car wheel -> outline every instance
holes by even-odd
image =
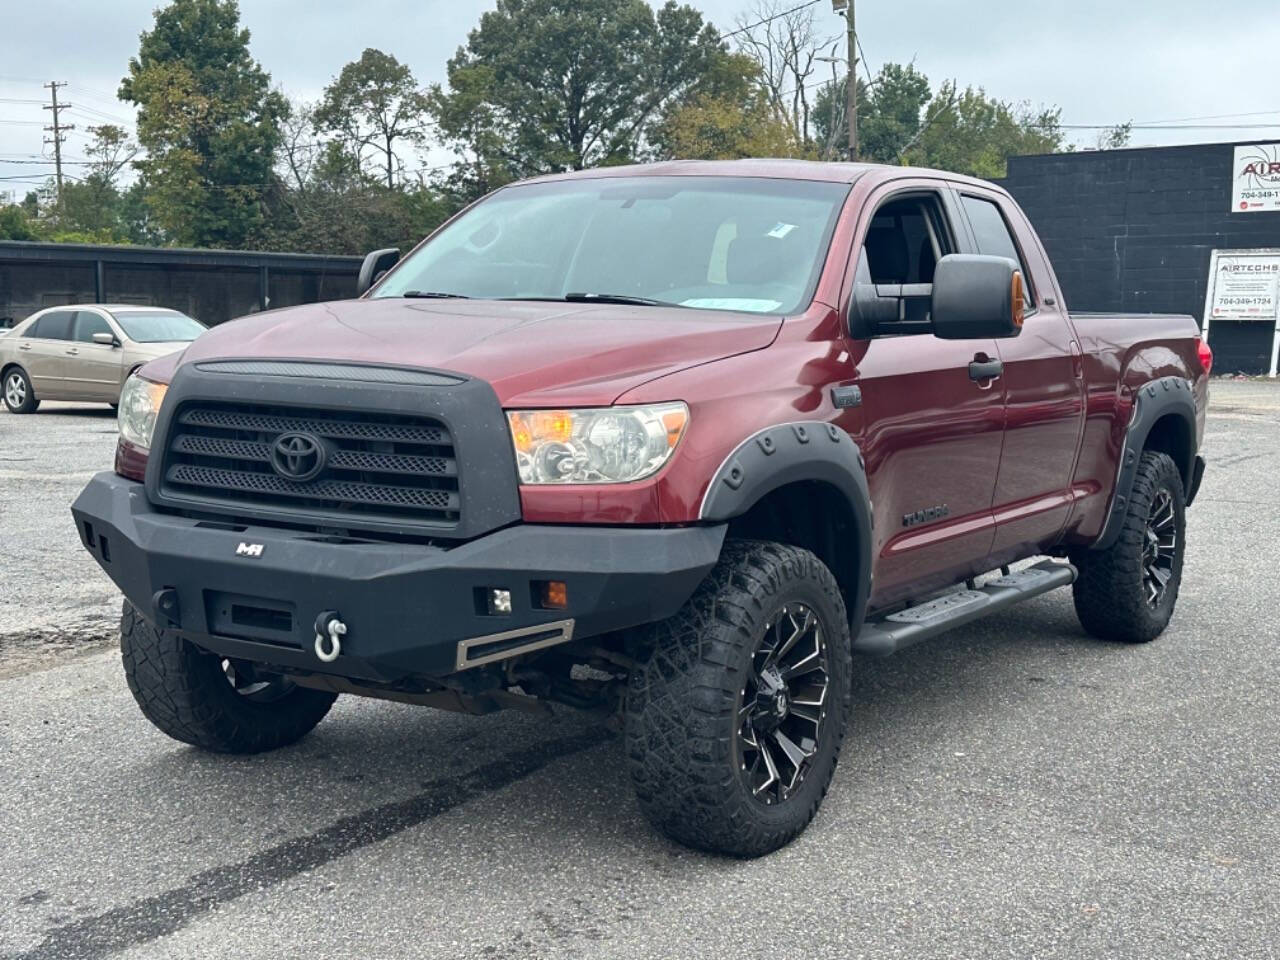
[[[204,652],[174,632],[155,628],[144,620],[129,601],[125,601],[121,626],[121,651],[128,685],[144,715],[160,730],[176,740],[216,752],[243,754],[262,752],[291,744],[310,732],[326,715],[338,695],[297,686],[283,676],[256,671],[251,663],[226,659]]]
[[[626,708],[626,744],[629,767],[641,808],[649,820],[672,839],[694,848],[741,857],[757,857],[784,846],[803,831],[815,815],[832,778],[851,705],[851,638],[844,602],[832,573],[810,551],[773,543],[729,541],[717,565],[678,615],[647,630],[648,657],[630,678]]]
[[[10,413],[21,414],[33,413],[38,409],[40,401],[36,398],[35,393],[26,371],[19,367],[13,367],[4,373],[3,382],[3,392],[4,402]]]
[[[1179,594],[1185,548],[1185,498],[1180,472],[1167,454],[1149,451],[1142,453],[1118,539],[1104,551],[1080,551],[1072,557],[1080,572],[1073,589],[1075,610],[1081,623],[1089,633],[1102,639],[1133,643],[1149,642],[1161,634],[1171,619]]]

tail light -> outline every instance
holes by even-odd
[[[1198,359],[1203,371],[1206,376],[1211,372],[1213,361],[1213,354],[1211,349],[1205,340],[1201,338],[1197,338]]]

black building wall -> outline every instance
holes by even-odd
[[[179,310],[211,326],[259,310],[355,296],[361,257],[258,252],[0,241],[0,324],[13,324],[48,306],[79,303],[123,303],[168,307]]]
[[[1004,185],[1024,209],[1044,241],[1071,309],[1082,311],[1186,313],[1195,316],[1202,324],[1211,250],[1280,247],[1280,212],[1231,213],[1234,143],[1185,146],[1101,151],[1011,158]],[[1210,326],[1210,343],[1215,352],[1215,371],[1265,373],[1269,368],[1274,326],[1270,323],[1215,320]]]

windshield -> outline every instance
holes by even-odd
[[[399,265],[370,295],[379,298],[429,294],[491,299],[564,299],[584,295],[625,297],[698,308],[785,314],[808,307],[839,210],[849,188],[848,184],[759,178],[686,176],[605,178],[520,185],[503,189],[462,215]]]
[[[203,324],[183,314],[173,311],[119,311],[112,314],[130,340],[143,343],[162,342],[188,342],[194,340],[207,329]]]

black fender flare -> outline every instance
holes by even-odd
[[[1097,550],[1107,549],[1117,540],[1122,527],[1139,461],[1153,426],[1166,416],[1171,414],[1185,421],[1193,441],[1189,446],[1186,462],[1176,464],[1184,480],[1190,481],[1195,477],[1197,452],[1194,443],[1197,409],[1191,383],[1182,377],[1168,376],[1147,382],[1136,391],[1134,410],[1125,435],[1115,487],[1103,532],[1091,548]],[[1189,486],[1187,493],[1189,498],[1195,496]]]
[[[702,522],[724,523],[744,514],[770,492],[795,482],[820,481],[842,492],[853,514],[857,539],[856,552],[858,567],[853,595],[846,597],[846,608],[855,631],[864,620],[872,579],[872,538],[873,520],[864,459],[855,441],[837,425],[821,421],[804,421],[781,424],[760,430],[739,444],[724,460],[707,488],[699,511]]]

